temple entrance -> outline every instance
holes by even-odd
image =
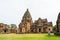
[[[8,30],[4,29],[4,33],[8,32],[6,31]]]
[[[41,32],[41,29],[39,29],[39,32]]]

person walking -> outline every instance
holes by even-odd
[[[50,36],[50,28],[48,31],[48,36]]]

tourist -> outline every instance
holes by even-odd
[[[48,31],[48,36],[50,36],[50,28]]]

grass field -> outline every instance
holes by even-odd
[[[54,36],[52,33],[51,36],[46,35],[48,34],[0,34],[0,40],[60,40],[60,36]]]

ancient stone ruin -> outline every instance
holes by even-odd
[[[53,31],[52,22],[48,22],[47,19],[42,19],[40,18],[34,22],[31,27],[31,32],[40,33],[44,33],[48,32],[49,28],[52,33]]]
[[[24,15],[20,24],[19,25],[20,33],[26,33],[30,32],[30,28],[32,24],[32,18],[29,11],[28,12],[28,8]]]
[[[10,26],[6,24],[0,23],[0,33],[10,33]]]
[[[54,32],[56,35],[60,35],[60,14],[59,12],[58,17],[56,23],[56,31]]]
[[[22,16],[21,24],[20,22],[18,29],[17,26],[14,24],[9,25],[2,23],[0,23],[0,33],[47,33],[50,28],[51,33],[52,31],[53,33],[53,27],[52,22],[48,22],[48,20],[46,19],[38,18],[38,20],[35,20],[33,23],[31,15],[28,9],[27,8],[26,13],[25,11],[23,18]],[[57,23],[57,33],[60,33],[60,26],[59,28],[60,24],[60,14],[59,12]]]
[[[53,31],[53,29],[52,22],[48,22],[47,19],[42,19],[40,18],[33,23],[32,18],[28,9],[27,10],[24,15],[20,24],[19,25],[20,33],[43,33],[48,32],[49,28],[52,33]]]

